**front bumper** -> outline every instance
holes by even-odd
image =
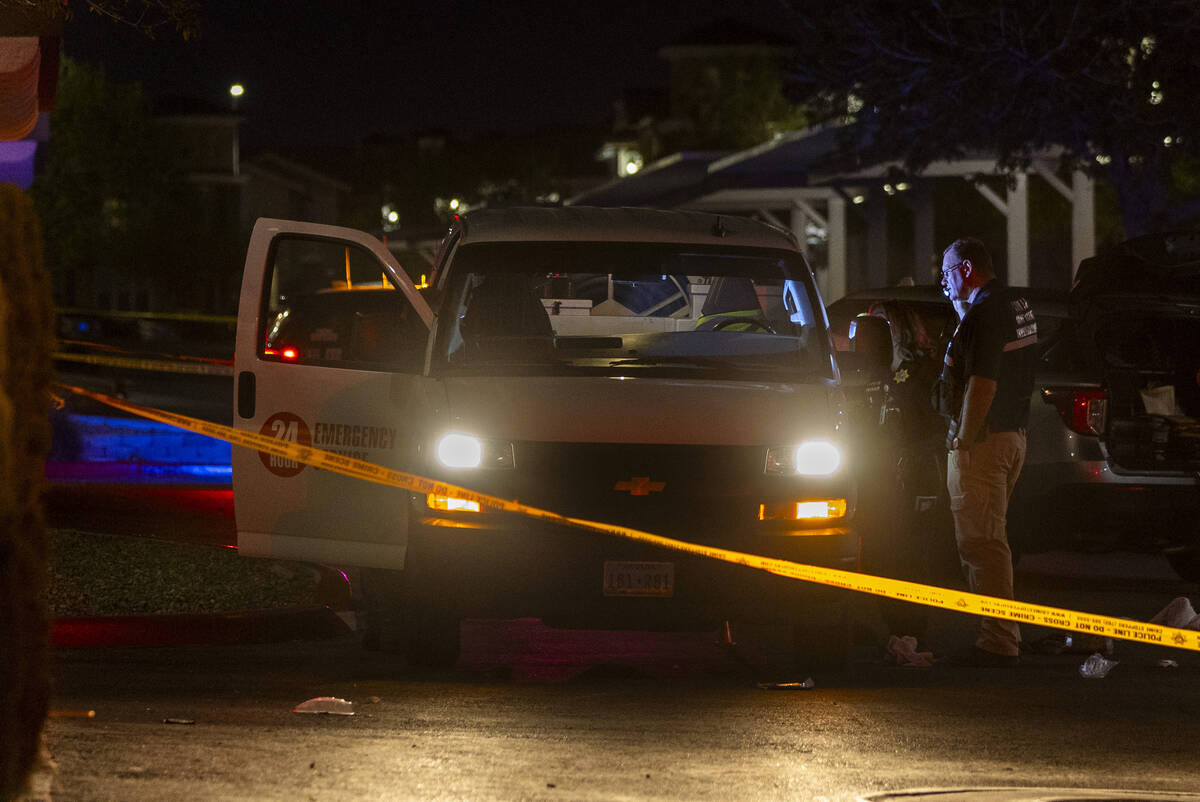
[[[464,617],[537,617],[556,626],[652,630],[712,629],[723,620],[790,621],[798,611],[832,602],[836,589],[770,575],[765,571],[572,527],[560,526],[513,514],[478,513],[440,514],[426,509],[411,534],[405,581],[411,589]],[[721,538],[720,548],[849,570],[857,568],[858,536],[845,529],[801,537],[785,537],[752,530]],[[621,587],[612,577],[627,568],[636,573],[664,574],[670,578],[654,586],[657,596],[639,596],[645,589]],[[711,533],[697,532],[697,540],[712,540]]]
[[[438,511],[416,498],[405,572],[410,591],[464,616],[535,617],[560,625],[644,629],[710,628],[724,619],[752,617],[758,620],[785,620],[805,597],[825,595],[811,584],[777,577],[760,570],[516,514]],[[565,516],[624,527],[699,545],[849,570],[857,567],[858,537],[853,527],[856,501],[853,483],[843,475],[820,478],[764,474],[765,448],[755,447],[519,442],[515,446],[515,468],[452,471],[428,466],[429,474],[449,483]],[[785,520],[780,515],[799,501],[844,499],[844,514],[827,520]],[[614,572],[627,571],[636,583],[640,574],[671,585],[669,595],[639,597],[622,593],[630,588],[615,588]],[[661,563],[643,569],[614,563]]]

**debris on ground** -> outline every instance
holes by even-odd
[[[1103,655],[1097,652],[1088,657],[1080,667],[1080,675],[1085,678],[1092,679],[1104,678],[1119,661],[1111,660],[1106,659]]]
[[[1058,631],[1032,642],[1031,648],[1034,653],[1048,655],[1101,653],[1104,657],[1111,657],[1114,652],[1114,642],[1112,638],[1086,633]]]
[[[95,718],[96,715],[95,710],[51,710],[47,713],[48,718]]]
[[[355,715],[352,702],[336,697],[322,696],[310,699],[296,706],[291,712],[296,713],[321,714],[351,716]]]
[[[801,682],[769,682],[757,683],[758,689],[775,690],[809,690],[815,688],[815,681],[810,677]]]
[[[928,668],[934,666],[934,657],[932,652],[917,650],[918,642],[916,638],[908,635],[900,637],[891,635],[887,647],[887,653],[896,664],[903,667],[918,668]]]

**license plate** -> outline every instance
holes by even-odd
[[[606,561],[604,565],[603,580],[603,592],[604,596],[669,598],[674,596],[675,579],[674,574],[674,562],[640,562]]]

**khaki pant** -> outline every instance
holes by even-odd
[[[994,432],[966,451],[951,451],[948,457],[947,485],[955,526],[958,551],[970,592],[1006,599],[1013,599],[1013,565],[1006,529],[1007,506],[1024,461],[1026,450],[1025,432]],[[994,653],[1013,656],[1019,653],[1020,632],[1016,622],[983,617],[976,646]]]

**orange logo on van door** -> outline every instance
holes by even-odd
[[[269,417],[263,424],[260,430],[261,434],[304,447],[311,447],[312,441],[310,430],[302,419],[293,413],[279,412]],[[282,456],[259,452],[259,456],[265,466],[271,473],[284,478],[296,476],[304,469],[305,464]]]
[[[665,482],[652,482],[649,477],[634,477],[629,481],[619,481],[614,485],[613,489],[619,491],[629,491],[631,495],[638,496],[648,495],[653,492],[657,492],[662,491],[665,487]]]

